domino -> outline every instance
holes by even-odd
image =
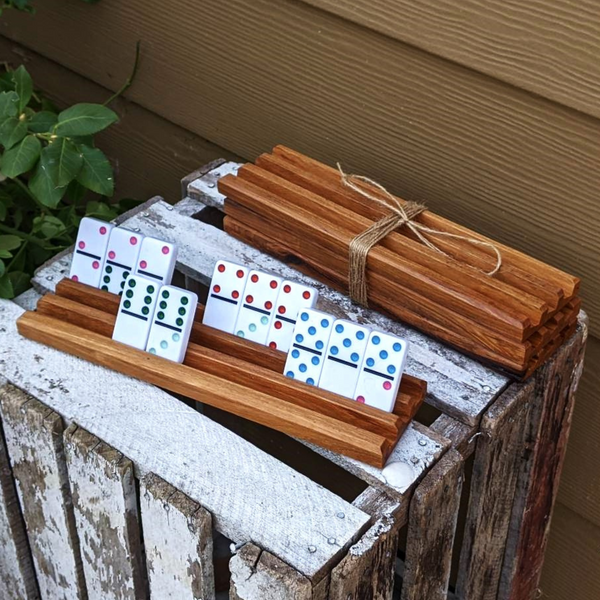
[[[124,289],[125,282],[127,278],[135,269],[144,235],[120,227],[116,227],[111,231],[108,243],[108,249],[104,266],[102,278],[100,285],[102,290],[121,295]]]
[[[390,334],[379,332],[372,332],[369,338],[354,396],[357,401],[378,408],[390,413],[394,407],[406,359],[408,347],[408,342]]]
[[[233,334],[241,305],[241,301],[249,271],[246,267],[225,261],[218,261],[215,266],[203,318],[203,324]]]
[[[319,387],[349,398],[354,398],[354,394],[359,377],[362,363],[369,339],[370,329],[347,320],[338,319],[333,324],[332,331],[327,348],[322,372],[319,382]]]
[[[274,313],[274,309],[283,279],[272,274],[251,270],[249,274],[243,294],[242,302],[235,326],[234,331],[236,335],[257,343],[265,345]]]
[[[302,309],[300,313],[294,330],[292,344],[284,368],[284,374],[288,377],[313,385],[318,385],[322,371],[325,353],[331,333],[334,320],[329,314],[313,309]]]
[[[146,348],[148,352],[179,363],[183,362],[187,348],[196,310],[198,299],[195,293],[171,286],[161,286],[159,293],[158,302],[150,329]]]
[[[177,246],[164,241],[149,237],[145,237],[142,242],[138,258],[135,274],[151,279],[160,284],[170,285],[176,263],[177,253]]]
[[[287,352],[290,347],[294,329],[298,315],[301,309],[314,307],[318,297],[318,291],[314,288],[295,282],[286,280],[282,282],[281,290],[277,299],[273,320],[271,324],[267,338],[267,345],[272,348]]]
[[[110,233],[115,228],[112,224],[85,216],[81,221],[74,249],[70,272],[70,279],[98,288],[100,284]]]
[[[161,284],[153,280],[136,275],[131,275],[126,281],[124,294],[122,295],[112,338],[114,340],[142,350],[146,349],[147,342]]]

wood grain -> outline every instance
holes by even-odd
[[[289,403],[327,415],[340,421],[385,437],[393,446],[416,413],[423,400],[424,395],[415,396],[399,395],[397,406],[398,414],[391,414],[359,404],[331,393],[308,386],[285,377],[277,370],[256,365],[251,368],[234,354],[225,354],[190,342],[183,364],[200,373],[208,373],[228,381],[241,384],[259,392],[266,392],[284,405]],[[102,335],[105,339],[110,339],[114,328],[115,316],[60,297],[47,295],[37,304],[39,313]]]
[[[347,170],[368,175],[408,200],[424,200],[436,212],[591,281],[584,295],[593,318],[600,309],[596,258],[600,241],[587,224],[599,215],[596,201],[600,121],[369,30],[294,1],[262,0],[250,6],[238,0],[225,6],[212,0],[203,6],[203,35],[199,36],[195,20],[178,18],[182,14],[193,14],[197,7],[189,0],[179,0],[167,7],[155,1],[124,3],[111,0],[93,12],[82,4],[67,12],[60,0],[49,0],[38,18],[10,14],[5,33],[113,90],[129,75],[133,39],[153,40],[145,49],[143,65],[129,97],[199,135],[250,159],[281,142],[328,162],[339,160]],[[197,56],[207,57],[203,69],[198,69]]]
[[[144,537],[144,543],[150,592],[150,598],[169,600],[210,600],[214,598],[215,586],[213,567],[213,541],[212,518],[209,512],[178,490],[154,474],[150,473],[140,481],[140,503]]]
[[[131,461],[93,435],[73,423],[64,433],[64,438],[69,480],[76,522],[81,545],[81,552],[87,592],[89,600],[142,600],[148,597],[145,567],[143,560],[136,484]]]
[[[406,1],[378,0],[357,4],[348,0],[303,0],[308,4],[325,10],[400,41],[412,45],[560,103],[595,116],[600,116],[595,98],[600,90],[600,71],[592,57],[599,53],[598,36],[600,29],[600,20],[594,3],[589,0],[572,5],[555,0],[541,4],[516,4],[493,0],[478,1],[462,5],[446,0],[441,2],[430,0],[416,4]]]
[[[62,438],[64,427],[61,417],[45,405],[13,385],[7,385],[0,389],[0,401],[7,446],[17,491],[25,523],[41,598],[60,598],[64,600],[86,600],[87,594],[81,559],[79,539],[77,534],[68,478]]]
[[[205,403],[316,444],[324,445],[333,450],[382,468],[393,447],[386,438],[322,414],[313,409],[287,403],[284,407],[279,399],[264,392],[249,389],[239,383],[232,382],[188,366],[170,362],[153,355],[114,342],[106,337],[37,313],[25,313],[18,321],[19,332],[26,337],[125,374],[138,378],[200,402]]]
[[[344,554],[345,550],[368,525],[368,516],[335,494],[247,442],[157,387],[120,374],[26,339],[17,332],[16,321],[24,311],[11,302],[0,300],[0,375],[29,392],[38,394],[43,390],[45,403],[70,421],[74,421],[130,458],[143,475],[147,470],[155,473],[205,507],[213,516],[216,529],[236,544],[250,539],[279,556],[312,580],[319,580]],[[432,451],[434,440],[423,435],[406,435],[411,451],[418,452],[423,467],[415,466],[417,472],[429,464],[426,458]],[[337,539],[337,546],[324,543],[330,537]],[[331,517],[339,512],[344,513],[345,519]],[[314,546],[315,552],[307,552],[308,546]],[[424,448],[417,442],[422,439],[426,442]]]
[[[453,448],[445,454],[416,489],[411,501],[407,539],[405,566],[403,578],[403,600],[447,600],[454,541],[458,517],[464,470],[464,458]]]

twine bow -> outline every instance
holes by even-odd
[[[367,257],[371,248],[393,231],[402,226],[408,227],[417,238],[427,247],[455,260],[452,256],[437,246],[424,235],[426,234],[462,240],[475,245],[491,249],[496,254],[496,266],[490,271],[481,271],[489,276],[495,275],[499,270],[502,264],[502,257],[500,251],[494,244],[475,238],[430,228],[415,220],[417,216],[426,210],[426,205],[410,201],[402,203],[380,184],[364,176],[346,174],[337,163],[343,185],[364,197],[386,208],[390,213],[374,223],[351,241],[349,249],[349,291],[351,299],[364,306],[368,306],[368,290],[366,272]],[[379,190],[386,198],[380,198],[363,187],[359,186],[357,182],[365,183]]]

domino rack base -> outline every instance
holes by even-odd
[[[535,599],[584,356],[588,322],[582,312],[576,331],[523,383],[467,357],[398,322],[351,304],[344,296],[222,232],[223,196],[217,192],[219,179],[240,165],[216,160],[183,180],[183,200],[172,206],[157,197],[119,220],[128,228],[180,244],[176,284],[205,294],[217,258],[225,258],[318,286],[320,309],[396,333],[412,343],[406,374],[429,382],[425,401],[381,469],[213,408],[21,337],[15,321],[50,294],[69,272],[70,252],[55,257],[35,273],[34,289],[13,302],[0,300],[0,510],[0,597],[122,598],[127,597],[252,600],[277,598],[281,600],[527,600]]]

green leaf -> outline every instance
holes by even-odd
[[[5,271],[5,265],[3,261],[1,259],[0,262],[0,278],[4,275]]]
[[[7,150],[23,139],[27,133],[27,125],[26,120],[21,120],[16,117],[10,117],[4,121],[0,127],[0,142]]]
[[[44,150],[52,177],[56,185],[61,187],[69,184],[77,176],[83,165],[83,157],[78,147],[66,138],[58,138],[49,144]]]
[[[4,250],[8,251],[13,250],[19,248],[22,242],[22,238],[14,235],[0,235],[0,250]]]
[[[118,213],[109,205],[107,203],[96,201],[91,201],[87,203],[86,210],[86,216],[91,216],[103,220],[109,221],[117,217]]]
[[[22,64],[13,74],[13,78],[15,82],[15,90],[19,97],[19,112],[22,112],[29,102],[31,98],[33,90],[33,85],[31,77]]]
[[[118,120],[118,116],[110,109],[102,105],[97,104],[81,103],[73,106],[61,112],[58,116],[58,122],[55,128],[55,133],[64,136],[84,136],[94,134],[106,128]]]
[[[48,215],[35,217],[33,224],[33,233],[41,232],[45,239],[50,239],[55,237],[64,232],[66,228],[63,222],[58,218]]]
[[[4,221],[6,218],[7,212],[7,208],[5,204],[3,204],[0,200],[0,221]]]
[[[66,194],[73,204],[78,204],[84,197],[87,191],[87,189],[76,180],[74,180],[68,186]]]
[[[57,187],[51,175],[51,170],[48,164],[48,159],[46,154],[42,152],[40,159],[33,175],[29,181],[29,188],[32,193],[42,205],[55,209],[66,191],[66,187]]]
[[[0,298],[7,299],[12,299],[14,296],[13,286],[8,274],[4,274],[0,279]]]
[[[3,92],[14,91],[14,83],[11,72],[5,72],[0,75],[0,90]],[[17,104],[18,106],[18,99]]]
[[[30,276],[26,273],[18,271],[8,273],[8,277],[12,285],[13,291],[13,296],[17,296],[25,291],[30,288]]]
[[[8,259],[12,257],[12,254],[8,251],[4,250],[0,250],[0,258],[4,259]]]
[[[36,133],[45,133],[50,132],[57,122],[58,118],[55,113],[48,111],[42,111],[35,114],[30,120],[28,125],[31,132]]]
[[[41,143],[34,135],[28,135],[18,144],[4,153],[0,162],[0,169],[3,175],[10,178],[14,178],[32,169],[40,155],[41,149]]]
[[[19,97],[17,93],[13,91],[5,91],[0,94],[0,121],[2,122],[10,117],[16,117],[18,113],[19,101]]]
[[[114,189],[113,171],[109,161],[101,150],[83,145],[79,145],[79,149],[83,157],[83,166],[77,177],[77,181],[87,188],[99,194],[106,196],[112,196]]]

